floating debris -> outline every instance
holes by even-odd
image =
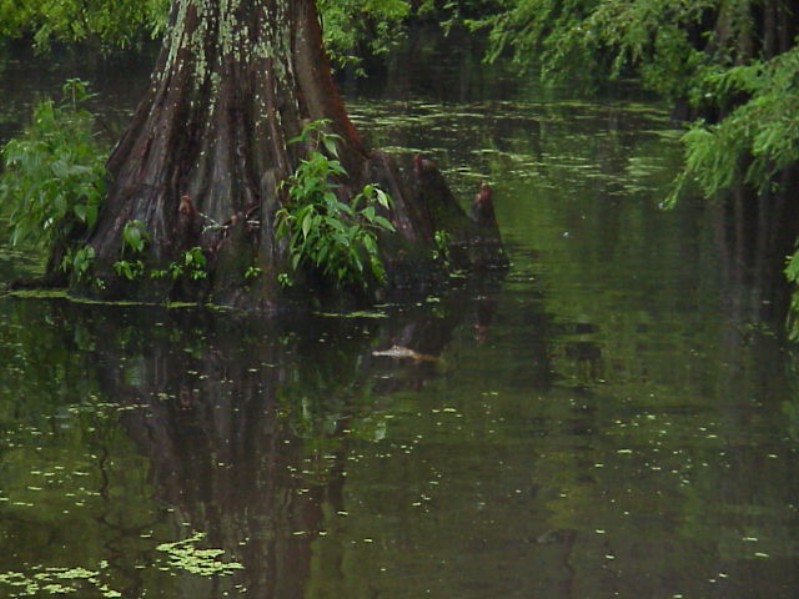
[[[437,363],[443,360],[439,357],[427,354],[423,354],[406,347],[397,345],[393,345],[390,349],[384,350],[373,351],[371,355],[379,357],[388,357],[396,359],[410,359],[419,362],[432,362]]]

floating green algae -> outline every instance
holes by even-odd
[[[229,575],[238,570],[243,570],[244,566],[240,563],[233,561],[221,561],[226,551],[218,548],[201,548],[196,545],[206,537],[205,533],[197,532],[189,538],[175,542],[159,544],[155,549],[164,552],[168,555],[169,561],[164,570],[173,569],[183,570],[192,574],[209,577]]]

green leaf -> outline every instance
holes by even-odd
[[[55,160],[51,165],[51,169],[54,175],[60,179],[64,179],[68,178],[70,173],[70,169],[68,164],[62,160]]]
[[[313,224],[313,214],[308,211],[302,221],[302,234],[304,238],[307,238]]]
[[[89,228],[93,227],[97,220],[98,208],[96,204],[90,204],[85,207],[85,217],[84,221]]]
[[[338,157],[338,150],[336,140],[330,136],[325,135],[322,139],[322,142],[325,148],[330,155],[334,157]]]
[[[87,206],[80,204],[76,204],[73,208],[73,214],[82,222],[86,222],[87,218]]]
[[[374,218],[374,223],[381,228],[387,231],[394,232],[397,230],[392,223],[382,216],[378,215]]]
[[[385,208],[390,208],[391,203],[391,199],[389,195],[381,189],[379,187],[375,187],[374,189],[376,197],[378,203]]]

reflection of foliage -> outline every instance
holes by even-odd
[[[791,390],[792,398],[787,400],[782,403],[782,411],[786,419],[786,425],[788,433],[794,442],[799,442],[799,387],[795,383]],[[799,362],[795,356],[791,356],[788,369],[789,381],[796,381],[799,374]]]
[[[47,585],[81,588],[80,596],[100,596],[100,587],[121,588],[118,568],[134,567],[125,560],[116,560],[113,567],[85,580],[71,579],[72,575],[85,569],[95,571],[101,559],[111,559],[106,546],[120,546],[120,536],[130,535],[124,542],[134,561],[155,544],[136,537],[147,532],[167,535],[159,527],[160,509],[132,489],[147,490],[147,463],[137,455],[129,438],[118,424],[118,406],[97,400],[97,379],[85,352],[96,344],[96,328],[77,325],[68,305],[30,299],[23,301],[4,301],[0,313],[0,358],[6,366],[0,389],[0,453],[3,465],[0,475],[0,534],[6,545],[30,556],[31,569],[23,575],[42,589],[35,596],[43,596]],[[44,553],[31,556],[41,538],[56,539]],[[0,584],[0,596],[26,596],[8,593]],[[10,326],[8,322],[25,322],[25,326]],[[112,502],[105,490],[114,489]],[[6,561],[3,568],[19,569]],[[116,489],[127,489],[117,495]]]
[[[794,400],[782,402],[782,410],[787,419],[787,426],[789,434],[794,441],[799,442],[799,400],[795,399]]]
[[[451,241],[451,237],[446,230],[436,230],[434,234],[434,247],[433,256],[434,260],[440,261],[449,266],[450,256],[449,245]]]
[[[355,381],[351,381],[348,389],[329,390],[320,393],[319,388],[313,391],[315,397],[303,396],[299,387],[281,389],[279,393],[280,408],[279,415],[292,434],[303,441],[303,459],[301,468],[293,471],[292,476],[306,486],[325,485],[334,480],[342,458],[347,454],[343,450],[353,442],[361,441],[369,444],[381,442],[386,436],[389,421],[392,416],[391,411],[380,411],[374,406],[378,399],[367,391],[356,392],[357,385]]]
[[[792,294],[790,303],[791,309],[788,320],[789,328],[789,335],[794,341],[799,340],[799,248],[792,255],[788,257],[785,269],[786,278],[794,285],[794,290]]]
[[[385,423],[375,409],[375,398],[368,388],[363,387],[362,374],[358,356],[336,351],[336,359],[317,362],[314,367],[305,369],[302,379],[280,387],[279,391],[280,413],[294,435],[307,441],[310,447],[322,448],[326,443],[323,439],[329,439],[333,446],[339,445],[344,427],[347,435],[368,440],[378,440]]]

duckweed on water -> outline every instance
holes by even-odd
[[[14,597],[28,597],[52,595],[62,596],[76,594],[83,595],[88,589],[95,589],[101,597],[112,599],[122,597],[122,594],[99,580],[101,573],[80,567],[68,568],[58,568],[35,566],[30,573],[24,573],[11,571],[0,574],[0,589],[11,587]]]
[[[317,312],[316,315],[326,318],[355,319],[384,319],[389,317],[386,312],[378,310],[371,311],[362,310],[360,311],[356,311],[339,313],[329,312]]]
[[[223,549],[213,548],[203,549],[195,546],[205,538],[205,533],[198,532],[186,539],[180,541],[158,545],[156,549],[168,554],[169,560],[167,567],[162,569],[178,569],[194,574],[208,577],[229,575],[238,570],[243,570],[244,566],[240,563],[232,561],[221,561],[221,557],[226,553]]]
[[[99,570],[91,570],[81,567],[63,568],[35,566],[27,573],[12,571],[0,573],[0,596],[26,597],[63,596],[71,595],[84,596],[98,596],[110,599],[121,598],[123,595],[101,580],[108,562],[102,561]],[[164,571],[181,571],[205,577],[230,575],[235,571],[244,569],[243,565],[237,562],[220,560],[225,553],[224,549],[208,548],[204,549],[196,546],[206,537],[205,533],[196,533],[189,538],[180,541],[158,545],[157,550],[168,554],[168,562],[160,568]]]

